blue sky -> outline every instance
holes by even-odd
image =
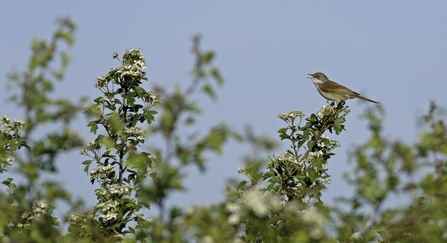
[[[57,17],[68,16],[78,25],[75,45],[72,50],[73,60],[64,82],[57,86],[55,95],[76,99],[81,96],[97,97],[100,93],[92,86],[96,77],[104,74],[118,63],[111,58],[113,52],[123,53],[126,48],[141,48],[147,60],[148,89],[154,82],[170,87],[175,83],[188,84],[193,60],[189,52],[192,35],[199,33],[203,38],[203,49],[213,49],[217,54],[215,62],[225,79],[225,85],[218,93],[218,100],[213,102],[203,99],[203,120],[198,125],[215,124],[224,120],[233,128],[240,130],[248,123],[259,133],[277,138],[276,131],[285,124],[276,116],[281,113],[296,109],[308,114],[316,112],[325,102],[307,77],[307,73],[324,72],[331,79],[382,103],[386,111],[385,132],[390,139],[395,138],[410,142],[415,140],[416,117],[426,111],[430,100],[435,100],[439,105],[447,107],[447,78],[443,76],[447,61],[447,1],[441,1],[312,1],[292,1],[270,2],[253,0],[216,2],[206,1],[160,1],[130,2],[116,1],[80,3],[76,2],[4,2],[0,3],[0,83],[4,86],[7,74],[15,69],[23,70],[30,55],[29,44],[33,37],[48,39],[55,27],[54,21]],[[225,146],[224,157],[212,158],[204,176],[191,169],[187,180],[188,192],[172,197],[171,203],[184,206],[194,203],[208,204],[223,199],[222,191],[228,178],[239,177],[236,170],[242,166],[241,157],[248,151],[236,144]],[[332,183],[324,196],[328,200],[347,192],[341,175],[354,166],[347,162],[347,155],[354,145],[364,142],[369,135],[365,121],[359,118],[366,107],[373,104],[350,100],[348,104],[352,111],[348,116],[347,131],[338,136],[327,134],[342,144],[329,163],[329,172],[332,176]],[[94,203],[94,187],[90,183],[81,163],[85,158],[74,151],[69,157],[61,158],[58,165],[62,173],[55,178],[62,181],[76,196],[85,199],[90,205]],[[0,92],[2,103],[0,115],[7,114],[11,117],[21,119],[23,113],[4,101],[6,93],[3,87]],[[76,129],[91,139],[83,119],[75,124]],[[148,138],[149,145],[158,143]],[[274,154],[281,153],[286,144]]]

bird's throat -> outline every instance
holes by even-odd
[[[320,85],[324,83],[325,81],[315,78],[310,79],[312,80],[315,85]]]

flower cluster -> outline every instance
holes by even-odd
[[[320,150],[316,152],[309,152],[307,157],[307,161],[310,161],[315,158],[322,158],[324,154],[323,155],[323,151]]]
[[[4,162],[8,165],[12,165],[12,161],[16,158],[15,157],[8,155],[7,155],[3,158],[4,160]]]
[[[4,115],[1,120],[0,123],[0,132],[2,136],[10,135],[11,132],[15,133],[13,134],[15,135],[19,133],[25,123],[25,122],[18,120],[14,120],[14,122],[11,122],[10,118],[6,115]]]
[[[318,117],[321,119],[322,119],[326,116],[330,116],[330,115],[334,114],[335,110],[333,106],[332,106],[327,102],[317,113]]]
[[[143,97],[143,98],[145,102],[153,104],[156,103],[160,102],[160,96],[159,94],[155,92],[150,90],[146,90],[146,92]]]
[[[38,221],[41,219],[42,215],[47,213],[49,208],[47,203],[45,201],[41,200],[40,201],[34,202],[33,206],[31,210],[32,211],[27,211],[23,213],[22,214],[22,218],[25,222]],[[23,226],[27,224],[23,224],[22,226]],[[21,226],[17,225],[20,227],[22,227]]]
[[[117,74],[122,77],[130,77],[133,79],[140,77],[141,73],[141,66],[139,65],[125,65],[125,66],[115,69]]]
[[[127,128],[124,131],[125,136],[128,137],[133,137],[137,138],[138,142],[140,142],[144,143],[144,138],[145,140],[144,134],[141,128],[137,126],[133,126],[135,127]]]
[[[97,154],[101,147],[100,143],[99,145],[94,139],[93,141],[89,142],[85,147],[81,149],[80,154],[89,156],[89,152],[92,152],[93,154]]]
[[[246,167],[241,167],[243,168],[238,168],[238,170],[237,170],[239,174],[245,174],[247,171]]]
[[[320,137],[321,141],[320,144],[322,148],[325,148],[330,151],[331,150],[336,149],[334,148],[340,147],[340,146],[339,142],[335,140],[331,140],[330,138],[325,135],[323,135]]]
[[[297,117],[299,117],[301,118],[305,116],[301,111],[294,110],[292,111],[291,111],[284,113],[279,114],[278,117],[279,118],[285,121],[289,120],[289,119],[293,120]]]
[[[98,76],[96,80],[96,82],[94,86],[95,88],[104,87],[106,86],[108,81],[106,77],[102,76]]]
[[[76,231],[82,231],[88,228],[89,226],[85,222],[90,219],[86,218],[86,214],[88,214],[88,212],[87,212],[83,214],[79,213],[76,213],[71,215],[68,220],[68,230],[69,232]]]
[[[277,163],[285,165],[294,164],[301,166],[305,165],[304,164],[302,161],[297,161],[293,155],[289,152],[284,152],[278,155],[279,156],[274,156],[274,162]]]
[[[110,72],[105,76],[100,76],[96,78],[95,88],[106,89],[109,82],[117,83],[118,79],[116,78],[119,77],[123,82],[127,82],[131,86],[137,85],[140,79],[144,78],[145,73],[142,70],[146,68],[146,62],[141,50],[137,49],[127,49],[123,57],[123,65],[118,68],[112,68]],[[117,58],[117,54],[114,52],[114,58]]]
[[[15,120],[12,123],[10,119],[6,114],[0,119],[0,139],[1,143],[0,148],[0,171],[7,166],[12,165],[12,161],[16,158],[9,154],[9,153],[14,151],[22,146],[23,140],[20,133],[25,123],[19,120]]]
[[[97,210],[102,214],[102,218],[106,220],[106,221],[113,220],[117,219],[119,211],[120,211],[118,206],[120,205],[118,201],[112,200],[110,200],[103,203],[98,203],[100,204],[95,205],[95,209],[99,209]]]
[[[228,222],[229,224],[234,225],[239,224],[247,214],[249,212],[253,212],[255,216],[259,217],[263,217],[267,216],[271,212],[279,212],[284,206],[280,199],[276,196],[271,194],[262,194],[259,190],[255,189],[252,189],[245,191],[242,198],[242,202],[238,203],[232,202],[228,202],[225,207],[225,210],[229,213]]]
[[[126,196],[130,196],[131,190],[131,189],[133,189],[128,186],[123,184],[114,184],[112,185],[107,185],[103,187],[96,189],[95,192],[97,195],[106,196],[116,196],[117,198],[121,198]]]
[[[95,180],[104,178],[108,178],[107,177],[109,174],[114,168],[114,166],[112,165],[99,165],[98,167],[94,169],[90,172],[91,180]]]
[[[318,178],[317,179],[318,183],[325,185],[327,185],[331,183],[331,181],[329,177],[324,177],[326,178],[320,177]]]
[[[229,215],[228,220],[229,224],[234,225],[239,224],[243,215],[244,215],[244,211],[242,205],[237,203],[227,203],[225,208],[227,212],[228,210]]]
[[[261,217],[267,216],[267,214],[271,211],[279,211],[282,207],[281,200],[277,197],[269,194],[263,195],[258,190],[252,189],[253,190],[246,191],[243,196],[243,200],[247,208],[251,209],[255,214],[256,216]]]
[[[42,214],[46,213],[48,209],[48,205],[47,204],[44,200],[40,200],[40,201],[35,202],[33,206],[33,211],[36,215],[36,216],[40,217]]]
[[[314,207],[312,207],[302,213],[302,218],[304,222],[308,225],[310,230],[309,232],[312,239],[317,240],[324,236],[323,235],[325,230],[325,226],[326,220],[322,214]]]
[[[145,69],[146,67],[146,62],[144,57],[140,49],[135,49],[129,48],[131,49],[127,49],[123,57],[123,61],[124,60],[126,64],[132,65],[134,67],[139,70]]]

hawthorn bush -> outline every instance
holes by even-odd
[[[102,94],[86,105],[84,97],[77,103],[64,99],[51,98],[55,82],[63,79],[71,57],[64,48],[74,44],[75,23],[68,19],[59,19],[57,28],[50,41],[35,39],[31,44],[32,54],[26,71],[13,73],[9,75],[10,100],[25,111],[24,119],[12,121],[6,114],[0,121],[0,172],[4,189],[0,193],[0,236],[3,242],[446,242],[447,196],[447,134],[442,109],[432,102],[426,115],[422,116],[419,135],[412,144],[390,139],[382,133],[385,110],[380,106],[368,107],[363,115],[372,134],[363,144],[357,145],[350,154],[354,169],[347,173],[346,179],[355,192],[351,197],[338,198],[336,203],[324,202],[322,196],[331,180],[327,166],[340,144],[334,138],[346,129],[345,124],[350,110],[344,105],[326,104],[318,111],[308,116],[297,110],[278,114],[285,126],[278,128],[278,139],[263,137],[248,129],[243,133],[230,128],[223,121],[197,133],[188,133],[202,116],[197,96],[201,93],[210,99],[217,99],[218,87],[225,83],[218,68],[213,65],[215,52],[201,50],[199,36],[194,37],[191,52],[195,59],[190,85],[183,87],[178,84],[172,92],[156,84],[151,91],[141,87],[147,79],[145,57],[140,49],[126,49],[123,54],[113,53],[112,58],[117,59],[117,66],[95,80],[94,87]],[[230,141],[249,144],[251,148],[247,153],[238,172],[247,178],[241,181],[232,180],[226,187],[224,200],[216,204],[166,207],[167,198],[172,192],[185,190],[184,179],[185,172],[191,165],[205,173],[209,154],[222,154],[224,145]],[[72,199],[70,191],[57,182],[46,178],[46,173],[57,173],[57,155],[75,149],[85,156],[84,165],[85,179],[96,185],[96,205],[89,209]],[[73,120],[82,111],[90,120],[86,125],[96,137],[87,143],[72,127]],[[53,211],[59,202],[69,203],[70,207],[64,222],[69,228],[64,229]],[[406,199],[394,206],[386,204],[396,195],[404,195]],[[50,132],[42,128],[55,123],[64,124]],[[279,152],[277,146],[280,141],[289,145],[287,150]],[[157,146],[150,148],[141,145],[151,139]],[[34,135],[35,130],[44,133],[38,140]],[[60,62],[60,69],[53,69],[54,61]],[[156,207],[158,214],[150,213]]]

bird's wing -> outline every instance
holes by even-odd
[[[324,92],[328,92],[332,93],[336,92],[337,94],[344,95],[350,95],[348,96],[356,95],[360,95],[359,93],[355,92],[344,86],[335,82],[331,81],[326,81],[329,82],[330,82],[327,89],[324,88],[320,86]]]

